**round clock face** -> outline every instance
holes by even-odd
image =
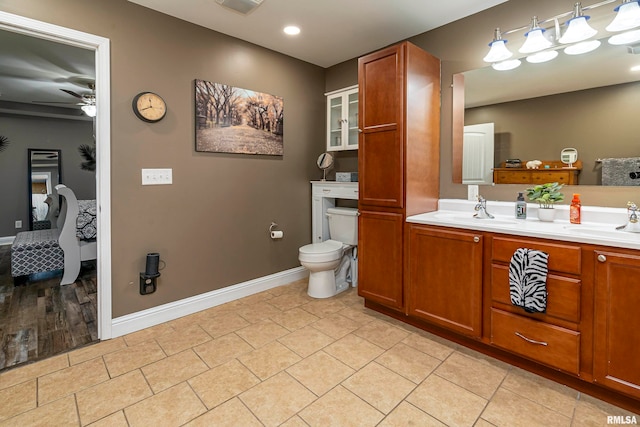
[[[132,103],[133,110],[137,117],[146,122],[157,122],[164,118],[166,111],[166,104],[160,96],[151,92],[142,92],[135,96]]]

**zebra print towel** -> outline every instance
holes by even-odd
[[[510,300],[512,304],[521,307],[528,312],[538,312],[542,313],[546,312],[547,294],[546,286],[548,254],[541,251],[523,248],[518,248],[514,253],[511,259],[509,270]]]

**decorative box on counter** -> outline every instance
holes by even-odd
[[[358,173],[356,172],[336,172],[336,181],[339,182],[357,182],[358,180]]]

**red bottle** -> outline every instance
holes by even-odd
[[[581,224],[581,209],[580,194],[575,193],[571,202],[570,209],[570,223],[575,224]]]

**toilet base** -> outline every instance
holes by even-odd
[[[336,293],[336,287],[335,274],[334,269],[322,271],[310,272],[309,278],[308,289],[307,291],[308,295],[314,298],[328,298],[334,296]]]

